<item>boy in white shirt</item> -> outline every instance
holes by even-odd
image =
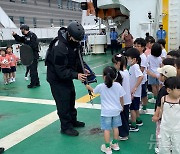
[[[147,111],[147,105],[148,101],[147,94],[147,72],[146,74],[148,64],[147,62],[147,58],[145,54],[144,54],[146,43],[144,39],[142,38],[137,38],[134,42],[134,44],[135,48],[139,51],[141,59],[141,61],[140,68],[143,74],[142,87],[141,95],[142,101],[142,107],[143,105],[141,112],[142,113],[146,113]]]
[[[137,123],[142,124],[142,120],[140,118],[139,111],[141,95],[141,83],[143,79],[143,74],[141,70],[139,65],[141,61],[140,55],[138,50],[134,48],[132,48],[127,50],[126,54],[128,62],[129,67],[130,66],[129,70],[130,78],[130,86],[131,92],[132,102],[130,106],[131,114],[131,118],[130,131],[136,132],[139,131],[138,125],[136,125],[136,122],[139,122]]]

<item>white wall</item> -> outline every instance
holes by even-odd
[[[134,38],[139,37],[145,37],[145,33],[148,32],[149,32],[149,24],[147,23],[150,23],[148,17],[148,12],[151,11],[153,19],[155,17],[156,1],[158,0],[120,0],[120,3],[126,7],[130,12],[130,31]],[[144,23],[144,25],[148,25],[143,27],[144,28],[143,30],[141,25]]]

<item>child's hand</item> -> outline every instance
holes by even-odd
[[[155,115],[152,117],[152,121],[155,122],[157,122],[159,119],[159,117]]]

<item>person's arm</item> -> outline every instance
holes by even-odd
[[[132,94],[132,96],[140,85],[143,79],[143,76],[139,76],[135,85],[131,92]]]
[[[155,112],[152,118],[153,123],[154,122],[157,122],[161,117],[160,118],[160,113],[161,107],[157,107]]]
[[[86,84],[86,88],[92,92],[93,92],[93,89],[90,85]]]
[[[55,67],[56,74],[58,75],[59,79],[69,80],[76,79],[83,81],[81,82],[85,81],[86,77],[86,75],[81,73],[76,72],[75,70],[67,66],[68,64],[68,60],[67,55],[68,57],[68,52],[65,46],[64,45],[63,43],[59,48],[59,46],[55,46],[52,50],[54,50],[54,58],[53,63]]]
[[[122,107],[122,112],[124,108],[124,101],[123,97],[120,97],[120,103]]]
[[[22,35],[22,37],[17,34],[18,33],[13,32],[12,35],[15,39],[17,42],[24,43],[25,41],[25,39]]]
[[[125,34],[123,33],[121,37],[122,41],[126,40],[125,39]]]
[[[148,75],[155,78],[159,78],[159,76],[158,76],[154,73],[150,72],[152,71],[147,70],[147,75]]]

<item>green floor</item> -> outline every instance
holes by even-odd
[[[91,134],[90,131],[91,129],[100,127],[100,110],[96,109],[92,109],[78,108],[78,119],[83,121],[87,124],[85,128],[78,129],[81,134],[77,137],[70,137],[63,135],[59,133],[60,124],[58,120],[45,128],[16,145],[6,151],[5,154],[101,154],[100,147],[103,142],[103,133]],[[21,102],[0,101],[0,138],[6,137],[6,136],[23,127],[56,110],[56,107],[52,105],[32,104],[29,104]],[[43,62],[39,62],[39,74],[41,82],[41,86],[35,89],[27,89],[26,86],[29,82],[24,80],[24,76],[25,68],[22,66],[18,66],[17,71],[17,78],[16,82],[10,85],[3,85],[2,74],[0,74],[0,96],[18,97],[25,98],[47,99],[52,100],[52,98],[49,87],[48,83],[46,81],[46,69]],[[154,154],[154,144],[155,124],[151,122],[151,115],[143,115],[142,118],[144,122],[144,126],[139,129],[141,130],[137,133],[130,133],[129,141],[119,142],[121,150],[118,152],[114,152],[112,153],[127,154]],[[104,55],[97,55],[87,56],[83,59],[93,68],[94,72],[99,75],[102,74],[102,69],[106,66],[111,65],[111,55],[108,54]],[[83,85],[79,81],[75,81],[77,96],[76,94],[77,99],[87,94],[87,92]],[[99,104],[100,102],[99,96],[93,100],[95,104]],[[102,77],[97,77],[98,80],[97,84],[102,82]],[[149,104],[149,108],[153,108],[153,105]],[[97,85],[95,83],[93,86]]]

